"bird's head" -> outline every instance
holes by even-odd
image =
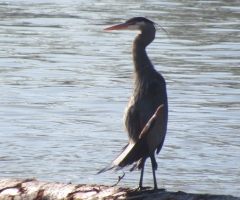
[[[140,31],[150,26],[154,27],[157,24],[148,19],[143,17],[135,17],[133,18],[132,18],[128,20],[124,23],[123,23],[116,25],[103,29],[104,30],[135,30],[140,30]]]

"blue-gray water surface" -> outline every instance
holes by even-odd
[[[43,181],[52,181],[110,185],[115,183],[122,172],[96,175],[96,172],[108,164],[116,157],[128,140],[123,128],[122,116],[132,91],[133,81],[133,67],[131,53],[132,41],[137,32],[133,31],[105,32],[101,29],[122,22],[134,16],[144,16],[159,24],[166,29],[171,39],[159,28],[155,40],[147,49],[149,56],[156,68],[166,79],[169,99],[169,115],[168,132],[163,149],[157,157],[158,167],[157,176],[158,186],[168,190],[201,193],[230,194],[240,196],[240,88],[240,1],[189,1],[181,0],[159,1],[103,1],[99,0],[85,1],[39,1],[9,1],[0,2],[0,137],[0,178],[36,178]],[[127,167],[125,177],[118,185],[136,187],[140,177],[139,171],[129,173]],[[148,160],[144,177],[144,186],[153,186],[150,161]]]

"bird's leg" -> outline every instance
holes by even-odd
[[[157,188],[157,184],[155,172],[157,169],[157,163],[154,155],[152,155],[151,157],[150,155],[152,166],[153,177],[154,183],[154,191],[157,191],[158,187]]]
[[[144,168],[144,163],[141,170],[141,174],[139,184],[139,188],[141,192],[143,188],[142,185],[143,180]],[[145,162],[145,161],[144,160],[144,162]]]
[[[146,158],[142,158],[141,160],[141,164],[140,164],[139,168],[141,168],[141,174],[139,184],[139,190],[142,191],[144,189],[142,185],[143,179],[144,169]]]

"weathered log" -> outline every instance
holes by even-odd
[[[48,182],[42,182],[35,179],[27,179],[23,180],[17,179],[0,179],[0,199],[3,200],[59,200],[57,199],[66,200],[93,199],[124,199],[155,200],[240,200],[240,198],[231,196],[221,195],[199,194],[192,194],[181,192],[169,192],[160,190],[154,193],[152,190],[147,190],[142,192],[129,188],[104,186],[102,185],[87,185],[83,184],[75,185],[70,183],[68,184]]]

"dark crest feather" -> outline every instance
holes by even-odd
[[[137,22],[145,22],[150,23],[154,25],[156,24],[152,21],[146,18],[142,17],[134,17],[126,21],[126,23]]]
[[[140,22],[144,22],[153,24],[155,27],[158,26],[164,31],[170,40],[171,42],[171,38],[167,32],[163,27],[156,23],[146,18],[142,17],[132,17],[134,18],[131,18],[125,22],[127,23]]]

